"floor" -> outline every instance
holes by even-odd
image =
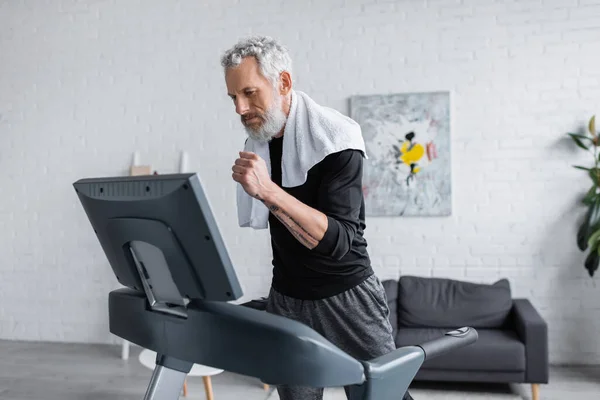
[[[137,362],[138,348],[132,347],[129,361],[120,360],[120,347],[116,346],[0,341],[0,400],[103,400],[114,399],[127,400],[142,400],[152,372]],[[541,388],[541,400],[575,399],[580,400],[600,398],[600,366],[594,367],[553,367],[551,371],[551,383]],[[437,385],[416,383],[410,392],[415,399],[475,400],[484,399],[496,400],[509,399],[519,400],[530,399],[530,388],[526,385]],[[212,378],[215,400],[276,400],[280,398],[275,391],[265,391],[261,383],[256,379],[229,373],[223,373]],[[192,376],[188,381],[188,400],[205,399],[202,378]],[[345,400],[343,392],[336,389],[327,389],[324,400]]]

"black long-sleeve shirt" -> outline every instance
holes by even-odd
[[[299,242],[272,212],[269,219],[273,257],[273,288],[284,295],[302,299],[319,299],[336,295],[357,285],[373,274],[367,249],[367,243],[363,235],[365,227],[365,208],[362,187],[363,157],[361,151],[349,149],[328,155],[308,172],[307,179],[303,185],[291,188],[283,188],[286,192],[305,204],[320,211],[326,215],[328,220],[328,228],[323,238],[315,248],[309,249]],[[281,161],[283,138],[273,138],[270,144],[271,177],[274,183],[281,187]]]

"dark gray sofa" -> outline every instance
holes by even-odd
[[[445,381],[519,383],[532,384],[532,399],[537,400],[539,396],[539,384],[548,383],[549,375],[547,324],[528,299],[512,299],[509,281],[504,278],[492,284],[484,284],[447,279],[410,276],[403,276],[398,280],[386,280],[382,282],[386,292],[390,313],[389,317],[393,328],[397,347],[419,344],[439,336],[450,329],[466,326],[477,328],[479,338],[476,343],[443,356],[425,361],[414,381]]]

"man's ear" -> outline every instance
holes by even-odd
[[[292,89],[292,80],[291,76],[288,71],[283,71],[280,75],[280,94],[285,96],[289,94]]]

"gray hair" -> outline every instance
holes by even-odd
[[[242,39],[231,48],[224,53],[221,59],[221,64],[225,71],[229,68],[237,67],[245,57],[254,56],[258,63],[261,72],[275,87],[282,71],[287,71],[292,74],[292,62],[287,50],[284,46],[269,36],[253,36]]]

